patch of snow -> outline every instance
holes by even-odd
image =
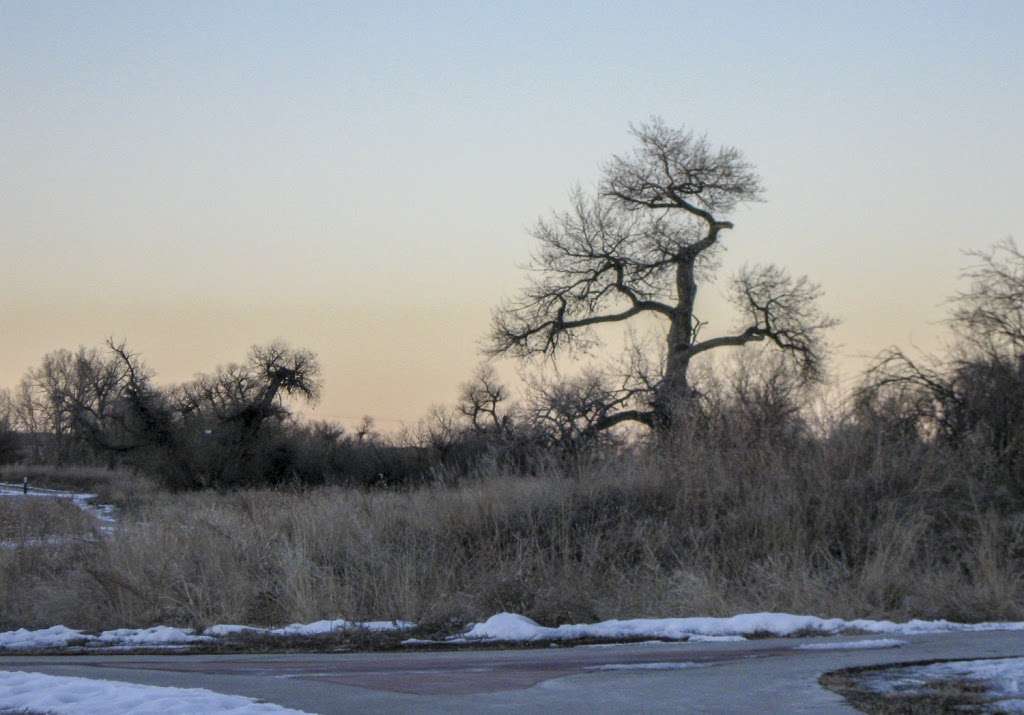
[[[12,649],[25,650],[65,646],[71,641],[90,638],[80,631],[68,628],[62,625],[58,625],[46,629],[34,630],[19,629],[14,631],[0,632],[0,649]]]
[[[207,636],[223,636],[244,633],[277,636],[311,636],[327,634],[339,631],[347,631],[366,630],[374,632],[385,632],[407,630],[414,628],[416,624],[406,621],[351,621],[343,619],[323,620],[310,623],[295,623],[279,628],[266,628],[238,625],[217,625],[207,628],[203,634]]]
[[[908,695],[930,693],[929,684],[944,680],[970,680],[984,687],[986,696],[989,700],[987,709],[994,712],[1024,712],[1024,657],[1011,658],[987,659],[934,663],[928,665],[890,668],[868,673],[861,681],[862,685],[877,693]]]
[[[236,634],[248,632],[261,633],[265,633],[268,629],[250,626],[225,624],[218,624],[210,627],[204,630],[203,634],[207,636],[212,636],[216,637]]]
[[[874,649],[895,648],[906,644],[906,641],[891,639],[877,639],[875,640],[847,641],[803,644],[795,647],[796,649],[803,650],[841,650],[864,649]]]
[[[617,639],[622,638],[658,638],[674,640],[739,639],[745,636],[764,635],[783,637],[805,632],[820,635],[830,635],[853,631],[881,634],[904,635],[960,631],[1024,630],[1024,622],[998,622],[971,624],[955,623],[943,620],[932,621],[914,620],[901,623],[863,619],[852,620],[780,613],[753,613],[721,618],[706,617],[612,620],[589,624],[576,624],[545,627],[524,616],[510,613],[500,613],[481,623],[475,624],[462,635],[451,638],[450,642],[498,641],[573,640],[587,638]]]
[[[337,631],[358,630],[366,630],[374,632],[381,632],[412,629],[416,625],[406,621],[374,621],[358,622],[341,619],[334,620],[323,620],[307,624],[295,623],[281,628],[271,629],[264,631],[271,635],[289,636],[296,635],[308,636],[325,634]]]
[[[231,713],[238,715],[273,713],[280,715],[301,715],[302,711],[290,709],[240,696],[226,695],[203,689],[146,686],[123,682],[72,677],[60,677],[36,673],[0,671],[0,709],[36,711],[64,715],[119,715],[123,713],[171,715],[192,715],[196,713]]]
[[[113,629],[94,635],[60,625],[45,629],[32,631],[24,629],[0,633],[0,650],[29,650],[66,647],[73,641],[83,641],[86,648],[136,648],[165,647],[215,641],[219,638],[242,633],[252,633],[276,636],[303,635],[319,635],[343,630],[348,631],[365,629],[376,632],[409,630],[416,625],[405,621],[377,621],[361,622],[338,619],[307,624],[296,623],[280,628],[262,628],[250,626],[224,624],[212,626],[199,635],[192,630],[165,626],[156,626],[144,629]]]
[[[111,643],[130,645],[154,645],[179,644],[214,640],[210,637],[205,635],[196,635],[193,630],[176,628],[164,626],[157,626],[146,629],[116,629],[103,632],[94,639],[104,644]]]

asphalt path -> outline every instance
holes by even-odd
[[[469,650],[425,652],[193,656],[186,655],[0,656],[0,670],[18,670],[164,686],[195,687],[256,698],[312,713],[621,713],[856,713],[841,697],[817,685],[821,673],[845,667],[936,659],[1024,656],[1024,632],[989,632],[898,636],[907,643],[898,648],[853,650],[800,650],[799,645],[874,640],[880,636],[771,639],[725,643],[652,643],[509,650]]]

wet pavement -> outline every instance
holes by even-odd
[[[798,645],[872,640],[871,636],[761,640],[726,643],[655,643],[503,650],[268,655],[0,657],[0,668],[182,687],[199,687],[230,694],[247,695],[312,713],[539,712],[853,713],[841,697],[817,685],[822,672],[852,666],[948,658],[967,658],[1024,655],[1024,632],[987,632],[899,636],[906,643],[898,648],[854,650],[799,650]]]

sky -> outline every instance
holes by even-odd
[[[83,3],[0,0],[0,387],[11,386],[48,351],[124,337],[167,384],[245,357],[248,346],[281,338],[319,354],[326,389],[312,416],[350,423],[370,413],[384,430],[414,423],[431,405],[450,402],[478,364],[492,309],[523,286],[536,218],[565,207],[571,186],[595,187],[604,161],[633,147],[628,126],[654,115],[743,150],[764,177],[766,201],[739,210],[721,269],[724,277],[748,263],[775,262],[822,283],[825,308],[844,322],[832,334],[836,374],[848,382],[868,357],[890,344],[935,351],[943,345],[943,318],[968,252],[1010,236],[1024,240],[1021,168],[1024,164],[1024,2],[408,3],[119,2]],[[702,287],[709,335],[734,328],[720,280]]]

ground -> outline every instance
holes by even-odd
[[[191,656],[103,656],[53,657],[0,656],[0,671],[29,671],[56,675],[96,678],[158,686],[203,688],[222,694],[244,696],[311,713],[376,712],[606,712],[851,713],[857,710],[841,695],[822,687],[817,680],[825,673],[845,668],[946,658],[965,659],[1017,656],[1024,653],[1024,633],[1017,631],[935,633],[903,636],[898,646],[861,636],[831,636],[824,638],[776,638],[723,642],[664,642],[523,649],[371,653]]]

